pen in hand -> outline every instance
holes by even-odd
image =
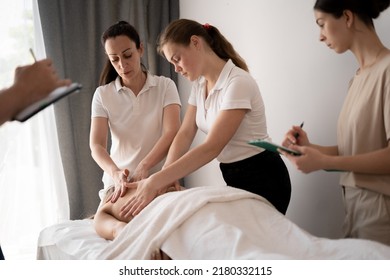
[[[34,62],[38,62],[37,61],[36,57],[32,48],[29,49],[29,50],[34,60]]]
[[[296,139],[299,137],[299,133],[295,133],[294,136]],[[303,127],[304,123],[303,121],[300,125],[301,129]]]

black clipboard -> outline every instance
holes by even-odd
[[[23,122],[27,120],[36,114],[50,105],[70,94],[73,93],[80,91],[82,87],[82,85],[78,83],[72,83],[71,85],[67,86],[60,87],[52,91],[47,97],[32,104],[20,112],[15,116],[13,120],[17,120],[18,121]]]

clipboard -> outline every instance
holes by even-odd
[[[297,151],[287,148],[283,146],[279,145],[267,140],[262,140],[258,139],[260,140],[252,140],[248,142],[250,144],[255,146],[260,147],[267,150],[272,152],[279,153],[278,149],[282,150],[292,155],[297,156],[301,155],[301,153]]]
[[[60,87],[52,91],[47,97],[32,104],[17,114],[13,119],[18,121],[23,122],[27,120],[36,114],[50,105],[72,93],[79,92],[82,87],[82,85],[78,83],[72,83],[71,85],[67,86]]]

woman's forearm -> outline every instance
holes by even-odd
[[[92,157],[102,170],[103,170],[107,173],[113,178],[114,174],[114,172],[120,170],[112,159],[107,151],[103,146],[99,145],[92,145],[91,149],[91,153]]]
[[[23,108],[21,104],[24,104],[17,99],[20,98],[19,91],[15,89],[14,85],[11,87],[0,91],[0,125],[10,120]]]
[[[323,146],[314,144],[310,144],[310,147],[314,148],[324,154],[332,156],[337,156],[338,154],[338,147],[336,146]]]
[[[326,169],[332,169],[349,171],[357,173],[370,174],[390,174],[390,147],[372,152],[362,154],[350,156],[334,156],[328,157]]]
[[[158,185],[162,187],[167,186],[180,179],[195,171],[201,167],[205,165],[217,157],[221,150],[209,146],[206,142],[192,149],[179,158],[179,159],[168,165],[161,171],[154,174],[152,179],[152,180],[157,183],[152,185]]]

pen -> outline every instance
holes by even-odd
[[[299,137],[299,133],[295,133],[294,136],[296,138],[298,138]],[[303,121],[300,125],[301,129],[303,127],[304,123]]]
[[[34,60],[35,63],[37,61],[36,57],[32,48],[29,49],[29,50]]]

